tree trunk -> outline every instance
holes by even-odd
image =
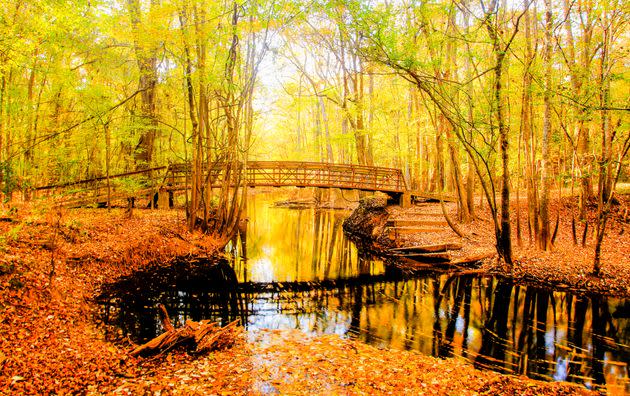
[[[551,250],[548,203],[549,197],[549,177],[548,173],[549,151],[549,143],[551,132],[551,88],[552,81],[551,77],[552,69],[551,65],[552,35],[553,24],[552,17],[551,0],[545,0],[545,16],[546,20],[545,37],[545,46],[543,59],[545,72],[544,111],[542,147],[541,170],[541,179],[542,185],[540,201],[540,234],[538,239],[540,248],[544,250]]]
[[[141,92],[141,120],[140,137],[133,154],[136,165],[136,169],[144,169],[149,168],[153,160],[154,143],[157,133],[156,102],[157,68],[157,49],[152,44],[148,47],[142,42],[140,33],[142,28],[141,24],[142,16],[140,0],[127,0],[128,9],[131,20],[132,32],[134,39],[134,47],[139,73],[138,88]],[[151,6],[156,5],[155,0],[151,0]]]
[[[530,11],[526,10],[524,15],[526,44],[526,53],[525,51],[526,65],[523,77],[523,89],[521,115],[521,125],[524,144],[525,168],[526,187],[527,191],[528,234],[530,242],[538,239],[539,233],[539,220],[538,189],[536,163],[536,145],[532,125],[532,76],[529,69],[534,59],[534,54],[532,49],[531,34],[531,24]]]
[[[494,70],[494,84],[493,88],[494,108],[494,115],[498,127],[502,173],[500,216],[500,226],[495,230],[497,245],[497,252],[504,261],[511,269],[512,265],[512,251],[511,236],[510,213],[510,185],[509,162],[509,128],[505,119],[505,101],[503,89],[503,69],[507,48],[502,48],[497,28],[493,23],[494,19],[488,16],[486,20],[486,26],[493,45],[493,52],[496,60]],[[489,8],[492,10],[496,9],[496,0],[494,0]]]
[[[596,240],[593,271],[595,275],[599,275],[601,268],[601,247],[602,245],[610,209],[610,200],[612,197],[613,179],[612,168],[612,131],[609,112],[607,109],[610,103],[610,63],[609,54],[611,38],[610,26],[609,25],[604,29],[600,65],[600,104],[602,145],[599,166],[598,191],[598,219],[596,227]]]

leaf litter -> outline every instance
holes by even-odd
[[[177,348],[157,359],[132,358],[129,353],[136,346],[129,343],[113,344],[107,341],[93,319],[98,308],[92,299],[104,284],[152,266],[166,266],[178,257],[215,254],[221,243],[202,235],[189,233],[184,229],[181,214],[168,211],[135,211],[135,218],[126,219],[123,212],[84,209],[66,212],[37,213],[34,209],[24,208],[14,221],[0,223],[0,230],[5,237],[1,243],[0,270],[0,394],[224,394],[506,394],[588,394],[587,390],[566,383],[547,383],[478,370],[464,363],[450,359],[442,360],[412,352],[380,349],[333,335],[308,336],[298,331],[263,331],[241,334],[231,348],[196,357]]]

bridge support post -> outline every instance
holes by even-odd
[[[399,204],[402,208],[407,208],[411,207],[412,200],[411,198],[411,194],[407,192],[401,194]]]
[[[387,203],[389,205],[398,205],[402,207],[403,208],[407,208],[411,206],[411,194],[406,192],[402,193],[388,193],[389,197]]]
[[[158,198],[157,199],[157,208],[160,209],[168,209],[171,207],[170,202],[169,196],[169,192],[164,189],[160,189],[157,194]]]

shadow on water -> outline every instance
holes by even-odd
[[[573,381],[592,388],[600,386],[630,392],[627,367],[630,360],[630,301],[610,298],[580,296],[529,286],[516,285],[505,279],[469,275],[457,276],[427,272],[404,275],[381,261],[362,257],[343,235],[340,225],[347,213],[330,210],[272,208],[272,197],[257,197],[248,204],[250,221],[245,234],[227,247],[237,255],[233,261],[184,263],[169,269],[139,275],[114,285],[105,294],[102,313],[103,321],[116,326],[137,342],[148,340],[162,331],[155,308],[157,303],[165,304],[170,314],[182,323],[187,319],[211,319],[226,323],[238,318],[249,328],[299,329],[313,334],[334,333],[381,347],[415,350],[436,356],[464,359],[479,368],[526,375],[536,379]]]

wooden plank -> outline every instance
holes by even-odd
[[[440,195],[434,193],[430,193],[418,191],[410,191],[410,193],[414,199],[420,198],[421,199],[425,199],[438,201],[441,199],[446,202],[456,202],[456,197],[451,195],[442,194],[441,198]]]
[[[422,213],[418,213],[417,216],[428,217],[434,218],[437,217],[444,218],[444,217],[443,213],[439,212],[426,212]]]
[[[108,198],[107,194],[101,194],[97,195],[68,198],[61,201],[61,205],[65,207],[79,207],[96,204],[104,202],[107,202]],[[152,187],[147,188],[131,192],[125,192],[113,191],[110,197],[110,203],[113,201],[131,198],[146,197],[152,196],[157,190]]]
[[[123,173],[107,176],[103,176],[80,180],[72,182],[38,187],[34,190],[38,191],[57,188],[63,188],[76,185],[82,184],[86,184],[94,182],[110,180],[125,177],[136,175],[140,175],[166,169],[166,167],[164,166],[152,168]]]
[[[453,265],[458,265],[475,263],[483,260],[486,259],[494,257],[497,254],[493,253],[480,253],[482,254],[477,254],[465,257],[455,260],[451,262]]]

